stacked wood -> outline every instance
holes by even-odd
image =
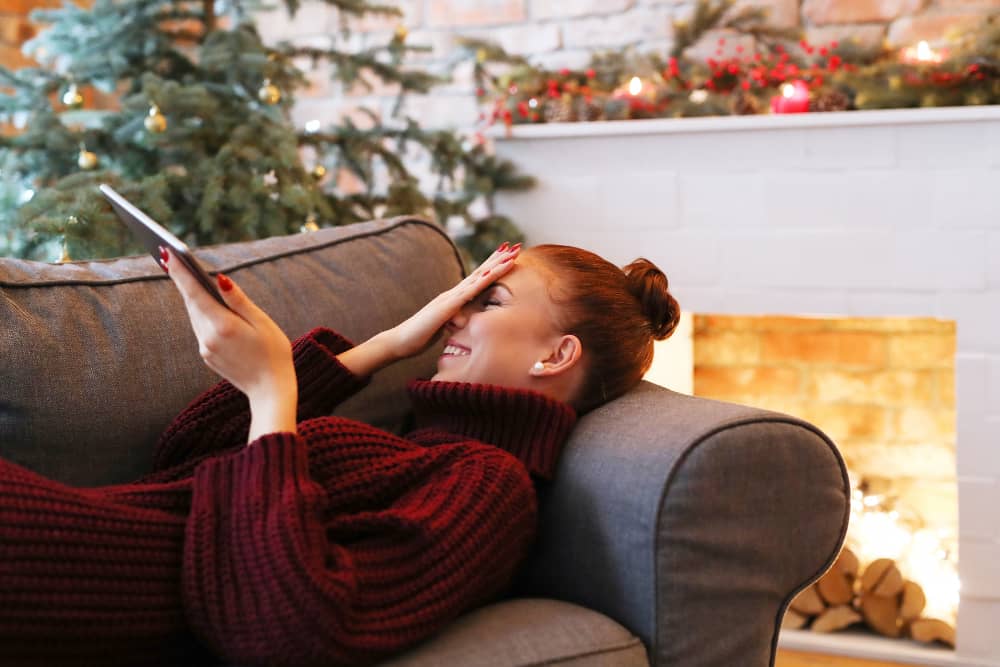
[[[955,648],[955,631],[953,626],[943,620],[922,617],[926,601],[922,587],[916,582],[905,579],[893,559],[879,559],[872,562],[861,573],[859,560],[851,550],[845,547],[832,567],[824,576],[793,599],[782,623],[783,628],[808,628],[817,632],[833,632],[861,623],[885,637],[909,637],[922,643],[939,642]]]

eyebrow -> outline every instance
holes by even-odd
[[[502,287],[506,290],[513,296],[514,294],[510,287],[505,283],[497,281],[493,283],[490,287],[492,288],[497,287]]]

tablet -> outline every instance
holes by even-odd
[[[98,189],[108,199],[119,218],[133,231],[159,265],[161,257],[159,247],[166,246],[172,250],[174,256],[186,265],[194,276],[219,303],[228,308],[226,303],[218,289],[216,283],[195,258],[186,244],[123,197],[107,184],[101,184]]]

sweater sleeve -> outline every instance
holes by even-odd
[[[343,665],[371,663],[429,636],[467,609],[486,602],[508,586],[534,535],[537,503],[528,473],[518,460],[497,448],[471,442],[425,448],[360,423],[337,418],[313,419],[301,433],[269,433],[234,455],[211,458],[198,467],[193,480],[193,505],[185,542],[183,591],[187,616],[197,636],[227,661],[247,665]],[[322,473],[310,477],[310,461]],[[306,443],[307,438],[322,438],[324,442]]]
[[[194,463],[208,455],[245,445],[249,432],[251,418],[248,397],[226,380],[222,380],[198,396],[168,426],[158,440],[154,455],[154,474],[186,462]],[[298,386],[297,422],[329,414],[339,404],[367,385],[371,378],[357,377],[339,362],[336,356],[354,346],[350,341],[328,328],[317,327],[293,342],[293,358]]]

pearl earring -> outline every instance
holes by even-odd
[[[544,370],[544,364],[540,361],[536,361],[534,365],[532,366],[532,370],[535,372],[540,372]]]

